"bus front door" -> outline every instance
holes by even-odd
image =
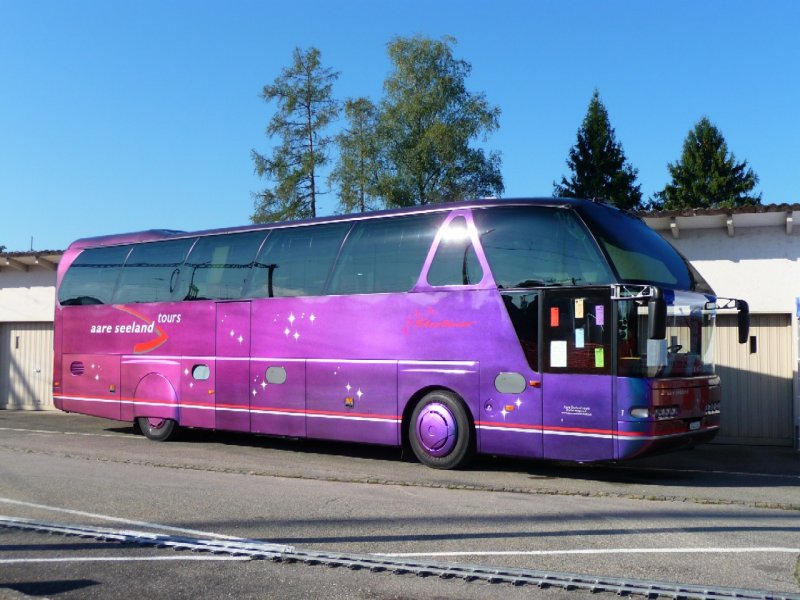
[[[543,312],[543,438],[545,458],[575,461],[607,460],[614,457],[613,401],[612,390],[612,320],[610,294],[609,288],[567,289],[548,289],[544,295]]]

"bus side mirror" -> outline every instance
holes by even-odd
[[[648,302],[648,338],[655,340],[665,339],[666,334],[667,307],[666,302],[660,294],[660,290],[656,290],[655,294]]]
[[[736,300],[736,307],[738,310],[737,318],[738,332],[738,341],[741,345],[748,341],[750,324],[750,319],[749,306],[747,302],[743,300]]]

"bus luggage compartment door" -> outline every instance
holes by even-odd
[[[250,432],[250,388],[249,383],[251,330],[250,325],[251,307],[250,302],[219,302],[217,306],[216,325],[215,406],[216,428],[222,430]]]

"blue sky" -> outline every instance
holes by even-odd
[[[341,72],[333,92],[340,99],[365,95],[378,102],[389,68],[385,45],[394,36],[456,37],[455,55],[473,65],[468,87],[501,108],[500,129],[480,145],[500,152],[507,197],[548,196],[567,169],[565,162],[594,89],[598,89],[628,159],[638,171],[643,194],[648,197],[668,183],[667,163],[678,160],[686,134],[702,116],[708,116],[721,130],[736,158],[747,161],[759,176],[764,203],[800,203],[796,178],[800,169],[800,1],[725,1],[320,0],[291,2],[175,0],[0,0],[0,244],[13,251],[33,249],[63,249],[75,238],[149,228],[202,229],[246,224],[253,209],[252,193],[268,184],[254,175],[251,148],[267,154],[275,143],[263,133],[274,108],[258,95],[289,63],[294,48],[318,47],[325,65]],[[332,193],[320,203],[323,215],[334,211]]]

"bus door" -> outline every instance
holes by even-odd
[[[612,377],[612,314],[609,288],[547,289],[544,294],[543,329],[543,430],[545,458],[580,461],[613,459],[614,455],[614,443]]]
[[[239,431],[250,431],[250,398],[249,371],[251,340],[251,306],[249,301],[217,302],[216,309],[216,353],[215,421],[217,429]]]
[[[524,354],[524,363],[514,359],[515,354],[499,351],[481,359],[482,403],[479,422],[479,449],[484,453],[542,458],[543,446],[541,431],[542,407],[542,376],[540,364],[540,292],[533,290],[520,291],[502,291],[501,296],[504,307],[512,324],[516,339],[502,339],[504,328],[500,328],[493,339],[501,347],[511,347],[518,342]]]

